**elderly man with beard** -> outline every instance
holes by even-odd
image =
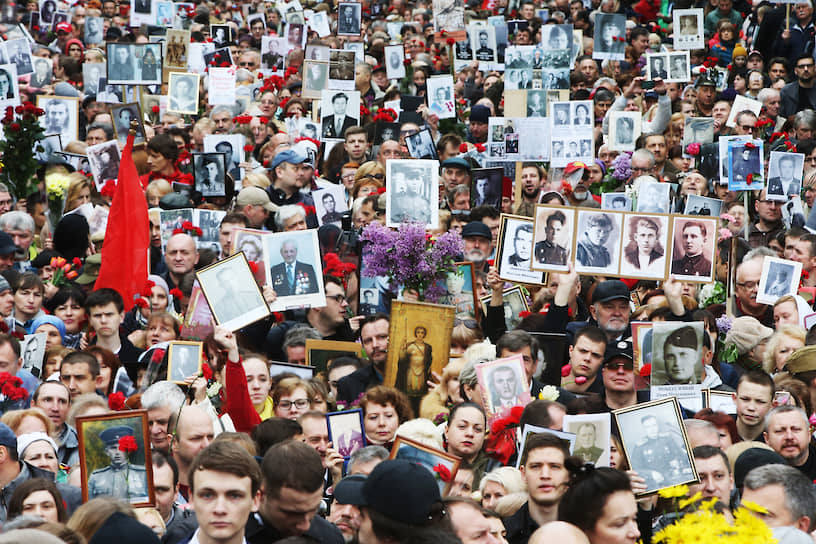
[[[816,445],[814,445],[810,434],[808,418],[803,409],[793,405],[781,405],[772,409],[766,416],[766,429],[764,433],[765,442],[784,458],[789,465],[799,470],[812,481],[816,478]]]
[[[465,251],[464,260],[474,262],[474,270],[488,271],[488,266],[487,259],[491,252],[492,235],[489,227],[480,221],[472,221],[462,228],[462,237],[464,241]]]

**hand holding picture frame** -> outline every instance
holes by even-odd
[[[511,409],[516,406],[525,406],[531,399],[523,361],[521,354],[475,365],[482,397],[490,423],[498,418],[509,415]]]
[[[270,310],[255,279],[243,253],[239,253],[221,261],[215,263],[197,272],[196,276],[200,284],[217,324],[234,331],[270,315]]]
[[[344,411],[326,413],[329,440],[332,444],[332,446],[344,459],[348,460],[354,452],[366,446],[366,439],[363,420],[363,411],[359,409]]]
[[[203,342],[175,341],[169,344],[167,370],[167,380],[177,383],[185,383],[187,378],[200,374],[203,360]]]

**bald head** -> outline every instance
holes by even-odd
[[[192,271],[197,263],[199,257],[194,238],[187,234],[175,234],[169,239],[166,247],[165,258],[168,267],[171,273],[177,278]]]
[[[207,412],[196,406],[186,406],[181,411],[178,417],[172,444],[172,453],[180,468],[185,472],[195,455],[207,447],[214,438],[214,424]]]
[[[542,526],[533,533],[529,540],[529,544],[548,544],[551,542],[561,542],[567,544],[591,544],[586,535],[577,527],[569,523],[561,521],[552,521]]]

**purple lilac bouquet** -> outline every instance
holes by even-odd
[[[402,223],[396,231],[373,221],[364,229],[360,239],[370,245],[364,254],[363,267],[363,274],[368,277],[384,276],[389,278],[392,288],[403,287],[414,290],[418,293],[420,301],[436,302],[445,293],[445,279],[448,274],[457,270],[456,259],[462,255],[464,249],[463,242],[458,232],[451,231],[434,238],[426,233],[423,225],[416,223]]]

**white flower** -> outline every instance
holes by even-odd
[[[538,396],[539,400],[545,400],[556,401],[559,396],[559,392],[556,386],[550,385],[545,385],[540,392]]]

